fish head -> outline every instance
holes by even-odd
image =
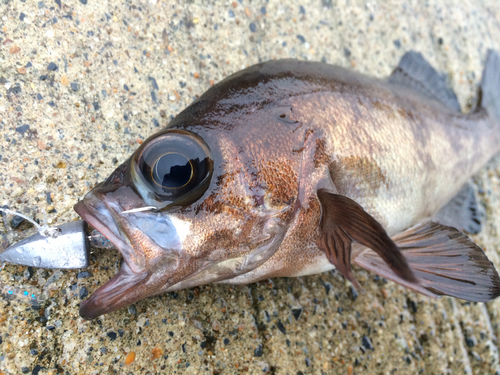
[[[95,187],[75,207],[76,212],[111,241],[123,256],[122,266],[117,275],[93,293],[89,299],[81,303],[80,313],[83,318],[91,319],[126,306],[147,297],[171,291],[229,279],[253,270],[268,259],[275,253],[286,233],[286,226],[290,222],[293,203],[296,198],[293,173],[280,174],[279,166],[267,164],[267,168],[259,168],[265,158],[253,155],[240,156],[240,142],[212,132],[191,131],[177,127],[165,129],[146,140],[129,159],[115,170],[108,179]],[[293,179],[292,184],[273,184],[269,181],[278,176],[283,179]],[[288,160],[282,160],[282,167],[290,167]]]

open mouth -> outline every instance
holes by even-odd
[[[80,309],[80,315],[85,319],[93,319],[99,316],[127,306],[144,298],[158,293],[159,289],[166,286],[170,282],[178,281],[193,271],[185,264],[180,261],[183,237],[188,235],[189,231],[187,224],[177,219],[164,215],[153,214],[139,210],[132,211],[142,204],[128,191],[122,191],[118,194],[114,195],[110,193],[103,195],[91,192],[81,201],[76,204],[74,209],[86,222],[97,230],[113,244],[122,255],[124,261],[118,273],[98,289],[86,300],[81,302]],[[172,277],[173,273],[178,278]]]
[[[140,269],[137,264],[125,262],[118,273],[114,277],[101,287],[94,292],[87,300],[81,302],[80,309],[80,315],[85,319],[92,319],[134,302],[138,298],[134,298],[135,290],[147,277],[148,273],[144,268]],[[90,203],[91,209],[85,204],[89,202],[79,201],[74,208],[77,213],[89,224],[105,236],[120,252],[125,260],[128,258],[124,255],[131,253],[131,246],[123,240],[120,235],[120,231],[104,203],[93,199]]]
[[[94,216],[81,200],[75,205],[74,209],[82,218],[85,221],[91,226],[97,230],[117,248],[126,244],[107,226],[100,220],[95,216]]]
[[[145,262],[143,257],[137,257],[131,245],[126,240],[127,237],[121,233],[121,231],[105,203],[96,199],[89,202],[86,200],[78,202],[75,206],[74,209],[86,222],[97,230],[113,244],[119,251],[122,255],[124,260],[128,265],[133,273],[142,273],[145,268]],[[135,260],[130,263],[129,259]],[[91,208],[87,207],[90,203]]]

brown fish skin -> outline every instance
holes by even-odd
[[[335,68],[331,75],[337,77],[337,81],[330,81],[330,90],[291,97],[287,102],[293,109],[293,116],[314,132],[312,144],[315,167],[309,166],[300,182],[313,207],[300,212],[295,226],[291,228],[276,255],[261,267],[226,283],[246,283],[269,277],[303,275],[331,268],[321,259],[323,254],[316,247],[316,233],[321,213],[315,194],[319,181],[331,177],[333,185],[328,188],[354,200],[379,221],[391,236],[415,224],[430,218],[455,195],[462,185],[499,150],[499,130],[484,111],[463,115],[404,88]],[[307,249],[304,253],[296,248]]]
[[[90,318],[124,307],[145,297],[212,282],[244,284],[272,277],[306,275],[334,268],[317,244],[322,211],[317,195],[318,188],[353,199],[392,236],[431,217],[454,196],[464,183],[500,149],[499,128],[483,108],[469,114],[462,114],[403,86],[361,75],[342,68],[319,63],[281,60],[256,65],[229,77],[209,90],[171,122],[166,129],[146,140],[135,155],[142,153],[154,139],[179,131],[199,137],[208,147],[213,165],[213,173],[208,187],[201,197],[157,213],[148,212],[127,214],[123,211],[159,203],[146,194],[147,190],[135,176],[134,155],[106,181],[95,188],[74,208],[82,217],[111,240],[123,254],[126,264],[114,278],[82,303],[81,315]],[[163,240],[152,230],[146,231],[161,217],[175,241],[162,245]],[[357,256],[363,247],[356,245],[353,256]]]

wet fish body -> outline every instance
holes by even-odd
[[[92,190],[75,208],[82,218],[104,234],[121,252],[125,261],[120,272],[81,305],[81,315],[90,318],[118,309],[145,297],[213,282],[245,284],[272,277],[308,275],[336,268],[360,289],[351,269],[351,261],[424,294],[434,297],[444,294],[472,300],[488,300],[500,295],[500,283],[495,268],[480,249],[458,230],[479,231],[479,208],[467,180],[500,149],[500,59],[494,51],[489,53],[483,78],[479,106],[468,114],[462,114],[455,95],[420,54],[409,52],[387,80],[378,80],[338,67],[319,63],[290,60],[271,61],[253,66],[229,77],[209,90],[173,120],[165,129],[151,137],[105,181]]]

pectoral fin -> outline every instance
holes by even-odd
[[[347,197],[331,193],[323,189],[319,189],[317,193],[322,209],[322,216],[320,224],[320,237],[317,242],[317,246],[326,253],[328,260],[358,289],[362,289],[352,273],[351,264],[351,246],[354,241],[372,249],[385,263],[387,268],[401,279],[409,283],[415,282],[415,277],[407,262],[395,243],[390,238],[381,225],[358,204]]]
[[[428,222],[413,227],[393,238],[398,245],[418,279],[419,284],[410,284],[392,271],[377,254],[370,250],[366,250],[353,260],[355,264],[425,295],[433,297],[447,295],[477,302],[486,302],[500,296],[500,279],[494,266],[488,259],[482,250],[466,236],[454,228],[445,226],[432,222]]]

